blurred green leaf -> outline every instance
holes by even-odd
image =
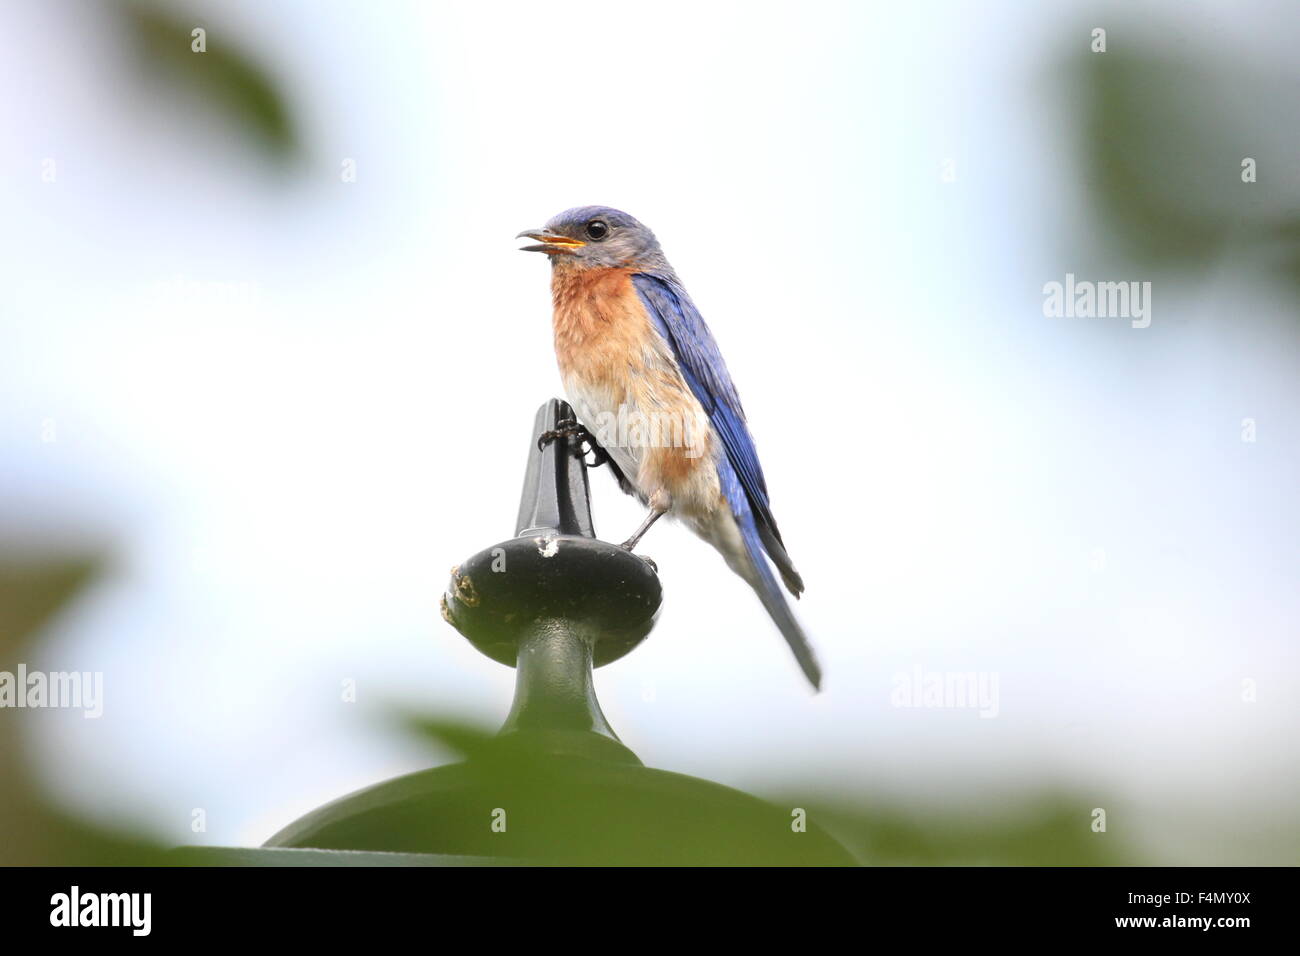
[[[24,755],[21,719],[31,711],[0,708],[0,865],[139,865],[160,863],[161,850],[147,841],[79,821],[53,807],[31,778]],[[0,555],[0,670],[14,673],[19,662],[27,662],[38,634],[48,621],[92,579],[99,563],[87,558],[51,562],[26,557],[12,552]]]
[[[1249,66],[1225,67],[1208,54],[1200,56],[1130,32],[1108,52],[1079,54],[1066,86],[1065,109],[1078,114],[1085,182],[1102,228],[1100,255],[1134,261],[1143,267],[1196,271],[1219,259],[1229,243],[1247,244],[1264,255],[1300,293],[1300,179],[1295,175],[1294,158],[1300,151],[1300,109],[1295,98],[1276,95],[1296,82],[1291,77],[1254,72]],[[1257,162],[1258,181],[1242,182],[1242,161],[1249,156]]]
[[[848,794],[827,791],[819,805],[810,809],[810,818],[819,820],[866,865],[932,865],[1091,866],[1140,864],[1131,841],[1120,833],[1094,833],[1091,828],[1093,804],[1075,795],[1063,792],[1041,791],[1007,803],[971,798],[948,809],[908,807],[866,794],[851,802]]]
[[[215,29],[202,22],[183,18],[171,9],[138,0],[121,3],[122,19],[135,46],[140,63],[160,81],[189,92],[215,112],[224,116],[268,157],[283,164],[294,158],[299,149],[298,134],[287,102],[270,75],[249,54],[240,48],[232,33]],[[191,32],[198,26],[207,30],[205,53],[193,52]]]
[[[493,749],[492,744],[496,737],[495,732],[486,728],[453,719],[410,716],[403,721],[404,726],[418,737],[437,743],[465,758],[470,758],[490,755]]]

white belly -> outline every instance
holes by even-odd
[[[639,480],[644,448],[632,443],[623,443],[627,437],[626,428],[620,429],[620,422],[627,422],[629,412],[635,411],[635,405],[624,400],[623,394],[614,395],[609,389],[592,388],[572,375],[564,380],[566,395],[579,420],[603,447],[630,482],[643,504],[649,497]]]
[[[671,497],[669,513],[693,521],[712,516],[719,506],[719,482],[713,458],[715,446],[707,420],[697,402],[690,396],[691,412],[670,411],[668,406],[648,406],[623,390],[597,387],[573,375],[564,380],[566,394],[580,421],[611,456],[631,484],[638,498],[644,503],[666,485]],[[666,461],[665,449],[673,449],[678,466],[685,455],[691,468],[673,468],[667,477],[660,470]]]

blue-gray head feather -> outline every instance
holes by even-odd
[[[553,217],[542,230],[520,233],[540,241],[540,245],[524,247],[529,251],[547,252],[554,264],[568,268],[611,268],[630,267],[645,271],[670,271],[666,260],[652,231],[626,212],[604,206],[583,206],[567,210]]]

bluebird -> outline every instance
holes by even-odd
[[[821,672],[814,652],[782,593],[772,566],[795,598],[805,587],[785,548],[772,513],[766,483],[742,405],[715,340],[650,230],[626,212],[590,205],[562,212],[540,229],[518,233],[537,242],[521,250],[545,253],[551,261],[554,343],[565,392],[583,426],[596,437],[620,473],[620,485],[649,508],[646,519],[623,546],[631,551],[659,517],[670,513],[721,553],[729,567],[752,587],[788,643],[808,680],[819,689]]]

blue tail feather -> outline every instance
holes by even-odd
[[[822,672],[814,651],[801,626],[794,616],[767,559],[761,535],[751,514],[742,514],[737,517],[748,556],[757,573],[758,581],[751,583],[767,611],[787,642],[804,674],[815,689],[820,690]]]

